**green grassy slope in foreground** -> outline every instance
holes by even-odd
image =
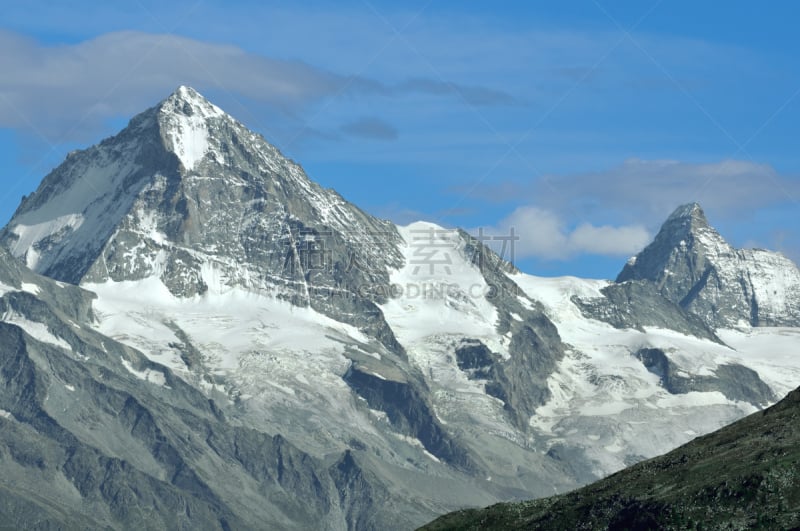
[[[796,389],[776,405],[708,435],[696,439],[667,454],[635,465],[588,486],[563,495],[527,502],[495,505],[485,509],[461,511],[444,516],[425,526],[425,530],[464,529],[553,529],[800,529],[800,389]]]

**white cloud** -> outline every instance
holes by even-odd
[[[493,227],[483,228],[483,234],[488,237],[507,238],[513,229],[515,236],[519,238],[514,245],[514,259],[533,257],[548,259],[564,260],[586,254],[616,256],[629,256],[641,250],[651,239],[650,233],[641,225],[612,226],[608,225],[596,226],[585,222],[571,230],[557,214],[552,211],[534,206],[521,206]],[[495,247],[503,240],[498,239]],[[476,228],[470,233],[477,234]]]
[[[336,91],[348,81],[344,78],[297,61],[284,61],[249,53],[235,46],[215,44],[173,35],[126,31],[110,33],[73,45],[47,46],[7,31],[0,31],[0,71],[5,72],[0,82],[0,127],[34,127],[48,133],[61,132],[80,123],[104,120],[110,116],[131,115],[165,97],[180,84],[209,87],[280,106],[299,105]]]
[[[651,236],[643,226],[637,225],[621,226],[617,227],[606,225],[597,227],[589,224],[581,224],[569,235],[572,248],[587,254],[593,254],[619,256],[635,254],[650,242]]]

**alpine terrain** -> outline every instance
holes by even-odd
[[[45,529],[67,527],[234,529],[248,528],[409,529],[451,510],[562,493],[669,450],[771,405],[800,383],[800,271],[777,252],[732,249],[710,225],[698,205],[679,206],[648,247],[626,265],[615,282],[525,275],[488,246],[486,239],[421,221],[402,228],[372,216],[310,180],[300,166],[189,87],[181,87],[164,101],[133,118],[123,131],[91,148],[70,153],[21,204],[0,235],[0,525]]]
[[[777,404],[709,435],[701,437],[663,456],[638,464],[591,485],[567,494],[524,503],[496,505],[484,510],[465,510],[442,517],[423,528],[430,531],[452,529],[473,530],[654,529],[674,530],[695,529],[800,529],[800,389],[796,389]]]

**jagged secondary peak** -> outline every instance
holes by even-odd
[[[729,246],[718,232],[710,225],[702,208],[699,203],[693,202],[679,207],[669,216],[663,225],[656,239],[660,238],[680,247],[692,247],[700,244],[706,251],[712,251],[724,254],[730,250]]]
[[[616,281],[643,280],[652,282],[663,296],[698,315],[711,327],[783,325],[794,326],[800,323],[800,273],[792,262],[778,253],[735,249],[709,224],[699,203],[691,203],[679,207],[667,218],[653,242],[626,264],[618,276]]]
[[[679,237],[678,245],[684,239],[684,245],[691,243],[701,243],[707,246],[725,244],[724,240],[714,228],[710,225],[702,208],[699,203],[694,202],[677,207],[664,223],[657,237],[668,238],[672,241]]]
[[[686,267],[690,277],[687,280],[693,283],[697,281],[696,274],[702,274],[707,256],[711,255],[720,257],[733,254],[733,250],[714,228],[710,226],[700,205],[696,202],[679,206],[666,220],[651,244],[629,261],[617,278],[617,282],[642,279],[659,281],[666,275],[673,275],[676,266],[682,270]]]
[[[680,219],[697,220],[707,224],[707,221],[704,213],[699,203],[693,202],[678,206],[668,218],[668,220],[676,220]]]

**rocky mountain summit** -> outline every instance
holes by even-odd
[[[627,263],[616,279],[618,283],[640,280],[652,282],[664,297],[699,317],[711,327],[762,326],[800,326],[800,271],[792,261],[778,253],[757,249],[735,249],[709,224],[701,207],[695,203],[679,206],[666,221],[652,243]]]
[[[52,278],[74,284],[131,281],[157,276],[175,297],[189,297],[233,286],[277,294],[341,319],[353,316],[352,325],[375,331],[389,348],[398,348],[376,307],[362,292],[385,293],[390,268],[400,266],[399,236],[394,225],[367,215],[334,192],[311,182],[299,166],[280,154],[278,150],[190,88],[182,86],[165,101],[133,118],[122,132],[89,149],[73,153],[44,179],[37,191],[24,200],[0,238],[15,256],[22,258],[31,269]],[[329,303],[332,294],[343,292],[334,308]]]
[[[20,206],[0,235],[0,375],[4,380],[0,417],[0,523],[17,527],[181,527],[207,529],[253,527],[345,529],[407,529],[454,509],[566,491],[668,450],[770,404],[800,383],[799,328],[789,327],[797,300],[789,266],[785,284],[768,284],[785,296],[786,304],[767,306],[758,295],[758,314],[788,326],[732,329],[674,298],[673,290],[648,277],[616,282],[527,276],[467,232],[422,222],[401,227],[372,216],[310,180],[300,166],[189,87],[181,87],[164,101],[133,118],[123,131],[91,148],[71,153]],[[697,223],[678,239],[660,234],[651,247],[705,249]],[[692,271],[675,268],[694,287],[707,269],[728,271],[738,252],[729,260],[708,259]],[[772,255],[752,254],[751,277],[778,278]],[[676,214],[664,225],[677,235],[686,216]],[[658,262],[646,248],[637,263]],[[698,263],[692,253],[675,263]],[[707,278],[729,279],[712,271]]]
[[[503,498],[538,488],[534,480],[543,475],[562,488],[576,481],[547,457],[535,457],[524,467],[495,475],[495,483],[474,484],[474,478],[490,476],[487,459],[521,460],[527,450],[508,447],[506,436],[487,445],[445,424],[425,375],[408,357],[414,341],[397,341],[405,327],[389,325],[390,316],[414,314],[410,304],[389,297],[390,287],[432,289],[434,293],[413,302],[450,309],[456,330],[445,338],[448,344],[466,339],[493,347],[487,375],[473,384],[481,390],[484,413],[506,432],[525,431],[529,416],[550,396],[546,381],[564,351],[556,330],[539,305],[504,275],[515,269],[467,234],[426,225],[406,231],[369,215],[309,179],[297,164],[190,88],[181,87],[167,99],[133,118],[124,131],[86,150],[71,153],[20,206],[0,239],[16,260],[12,267],[91,290],[92,312],[76,323],[136,351],[118,363],[117,372],[128,373],[131,355],[159,370],[133,368],[145,383],[182,394],[163,374],[172,374],[225,412],[227,427],[256,426],[265,437],[287,437],[305,452],[307,466],[321,479],[341,456],[359,492],[338,489],[340,501],[327,500],[323,478],[319,494],[286,494],[291,501],[315,496],[327,513],[314,516],[333,528],[402,526],[401,522],[420,521],[459,500]],[[457,286],[449,280],[452,270],[468,275],[471,285]],[[200,476],[214,476],[211,470],[196,462],[187,466]],[[164,426],[173,422],[169,415],[152,412],[154,423]],[[390,512],[376,508],[392,492]],[[410,490],[423,479],[432,484],[430,489]],[[441,252],[447,267],[427,258]],[[498,288],[488,297],[490,281]]]

